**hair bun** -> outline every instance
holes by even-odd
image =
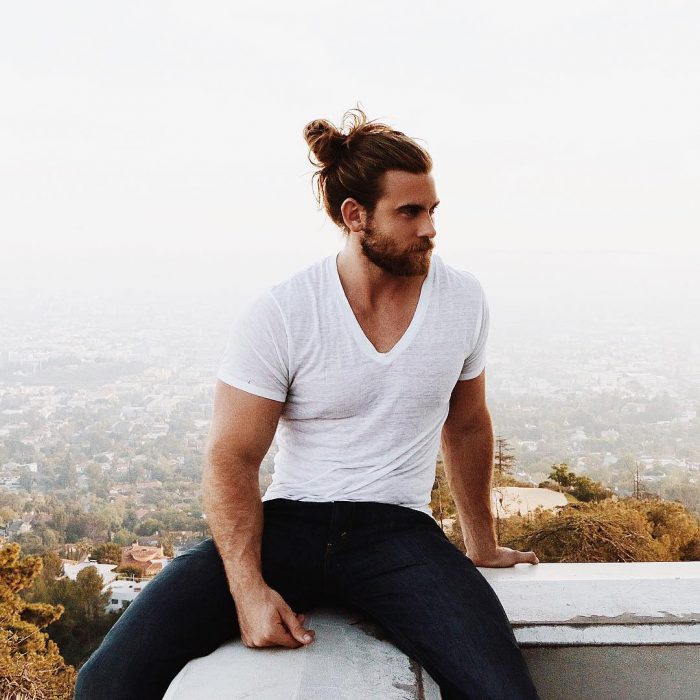
[[[321,119],[310,121],[305,127],[303,133],[305,139],[314,158],[320,166],[327,167],[333,164],[336,160],[347,138],[344,134],[337,129],[332,123],[327,120]]]

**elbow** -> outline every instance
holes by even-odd
[[[470,426],[466,427],[454,426],[443,428],[441,436],[441,446],[443,455],[457,454],[461,454],[465,452],[471,452],[478,447],[481,448],[486,448],[493,452],[494,442],[493,430],[491,422],[477,426]]]
[[[205,491],[212,478],[217,458],[216,453],[211,444],[207,444],[202,461],[202,486]]]
[[[216,496],[219,491],[221,478],[226,469],[225,453],[214,443],[209,443],[205,449],[202,467],[201,487],[202,493],[202,500],[205,512],[209,515],[209,510],[212,502],[216,500]]]
[[[214,473],[214,468],[209,453],[207,452],[203,461],[201,483],[201,493],[203,509],[208,518],[210,514],[210,505],[212,501],[212,497],[216,492]]]
[[[262,459],[256,455],[239,449],[225,441],[208,443],[204,454],[201,483],[202,487],[202,496],[204,504],[219,500],[223,492],[228,492],[244,483],[253,482],[257,483],[259,469]]]

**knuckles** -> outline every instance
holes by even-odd
[[[280,646],[295,648],[303,645],[295,640],[281,640],[272,635],[263,635],[255,637],[242,636],[241,639],[244,645],[248,648],[260,648]]]

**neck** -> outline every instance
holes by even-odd
[[[393,274],[379,267],[368,259],[363,253],[359,244],[351,236],[346,242],[344,249],[338,254],[336,262],[339,276],[347,297],[364,306],[370,308],[383,305],[388,302],[409,299],[419,293],[427,275],[407,276],[401,276]]]

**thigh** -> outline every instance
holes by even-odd
[[[162,698],[172,679],[190,659],[209,654],[226,641],[240,635],[234,600],[231,596],[222,561],[212,539],[208,539],[175,559],[146,586],[107,635],[98,649],[80,671],[76,687],[76,698],[115,700]],[[305,612],[316,602],[321,585],[322,559],[325,528],[316,510],[310,521],[304,522],[304,512],[292,511],[282,503],[265,504],[264,527],[261,547],[263,576],[267,584],[278,592],[295,612]]]
[[[76,698],[162,698],[170,682],[189,659],[208,654],[223,642],[239,633],[235,607],[229,591],[221,560],[213,542],[210,538],[175,559],[147,584],[108,633],[100,646],[81,669],[76,686]]]
[[[480,700],[532,699],[538,696],[504,610],[494,591],[469,558],[454,547],[430,517],[415,512],[404,519],[413,523],[394,521],[387,523],[385,535],[365,538],[365,544],[349,542],[336,549],[331,567],[334,583],[340,597],[363,611],[384,627],[398,647],[421,664],[440,686],[445,698],[474,698]]]

